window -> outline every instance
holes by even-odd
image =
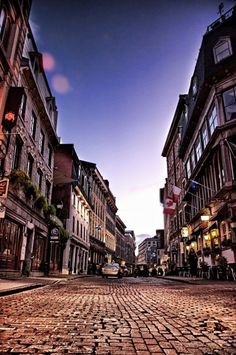
[[[6,9],[4,7],[1,9],[0,16],[0,40],[2,40],[3,45],[6,50],[9,42],[9,40],[11,27],[11,23],[10,19],[7,15]]]
[[[46,188],[45,195],[48,201],[50,201],[51,189],[51,184],[47,179],[46,184]]]
[[[43,174],[41,170],[39,168],[37,171],[37,183],[40,190],[42,189],[42,184]]]
[[[6,20],[6,12],[5,8],[2,8],[0,14],[0,36],[1,40],[3,38],[4,28]]]
[[[35,139],[36,127],[37,119],[35,113],[32,111],[30,126],[30,133],[33,138],[34,139]]]
[[[210,136],[212,135],[215,129],[218,124],[217,114],[215,105],[214,104],[212,108],[211,108],[207,118],[208,120],[209,128],[210,132]]]
[[[52,165],[52,148],[49,144],[48,146],[48,166],[51,167]]]
[[[194,148],[191,153],[191,157],[190,155],[191,159],[191,163],[192,169],[194,169],[196,164],[196,160]]]
[[[226,121],[228,121],[234,118],[236,118],[236,86],[228,90],[223,93],[223,98],[225,113],[226,117]]]
[[[72,231],[74,234],[75,230],[75,218],[73,215],[72,220]]]
[[[39,150],[42,155],[44,154],[44,149],[45,139],[45,135],[43,131],[41,129],[40,133],[39,142]]]
[[[187,178],[190,178],[191,174],[191,168],[190,159],[188,159],[186,163],[186,174]]]
[[[19,113],[24,120],[25,115],[26,107],[26,105],[27,97],[25,93],[23,93],[20,105],[19,112]]]
[[[20,165],[20,160],[22,148],[23,143],[21,139],[18,137],[17,137],[15,142],[13,154],[12,158],[12,162],[11,167],[14,171],[14,169],[18,169]]]
[[[202,154],[202,150],[201,141],[200,137],[198,137],[195,144],[196,158],[197,162],[199,160]]]
[[[31,179],[32,177],[33,165],[34,161],[32,156],[30,155],[28,155],[27,168],[27,174]]]
[[[201,136],[203,145],[203,149],[205,149],[209,140],[208,136],[208,132],[207,125],[205,122],[201,130]]]
[[[225,58],[226,58],[231,55],[232,55],[232,50],[231,43],[229,38],[224,38],[226,39],[221,39],[215,46],[213,49],[214,55],[214,59],[215,63],[217,63],[221,61]]]

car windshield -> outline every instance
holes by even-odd
[[[111,268],[116,267],[117,268],[120,266],[117,264],[106,264],[105,267],[107,268]]]

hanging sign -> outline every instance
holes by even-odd
[[[55,227],[52,229],[51,228],[50,239],[52,241],[59,241],[59,237],[60,233],[59,228]]]
[[[9,179],[4,179],[0,180],[0,197],[3,198],[7,198],[8,190],[9,183]]]

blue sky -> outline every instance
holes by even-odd
[[[83,160],[94,162],[104,178],[109,180],[111,189],[116,199],[118,214],[129,229],[133,229],[136,235],[144,234],[154,235],[156,229],[163,228],[163,209],[159,201],[159,189],[164,186],[166,174],[166,163],[161,154],[180,94],[187,93],[203,35],[210,23],[217,19],[220,1],[209,0],[33,0],[31,15],[31,22],[39,51],[44,53],[44,64],[49,83],[56,98],[59,114],[58,133],[63,143],[74,143],[79,157]],[[224,11],[229,10],[236,2],[228,0],[224,2]]]

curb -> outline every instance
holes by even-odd
[[[33,285],[25,286],[9,289],[4,290],[0,291],[0,297],[6,296],[22,292],[45,286],[44,284],[35,284]]]

